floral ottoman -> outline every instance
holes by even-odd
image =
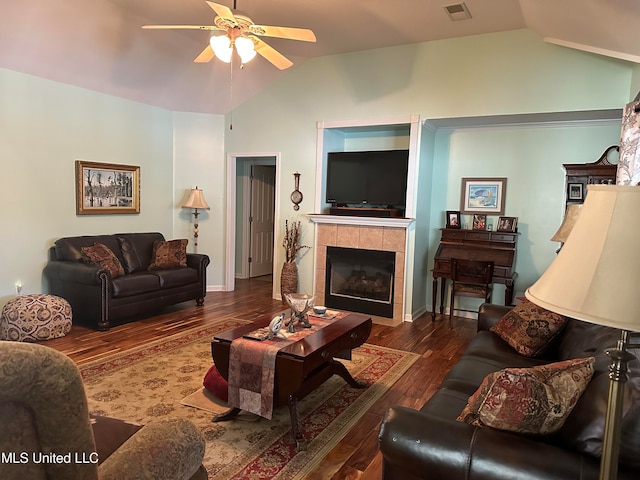
[[[70,304],[64,298],[45,294],[32,294],[17,297],[4,304],[0,318],[0,340],[35,342],[64,336],[70,331],[72,323],[72,313]]]

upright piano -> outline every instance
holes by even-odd
[[[451,278],[451,259],[455,258],[475,260],[494,261],[493,283],[505,284],[505,305],[511,305],[513,300],[513,288],[517,273],[514,269],[518,233],[460,229],[442,228],[440,243],[434,259],[432,306],[432,318],[435,318],[437,291],[439,282],[441,287],[439,312],[442,314],[444,310],[444,297],[446,289],[446,279]]]

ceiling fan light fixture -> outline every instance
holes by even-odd
[[[230,63],[233,49],[230,38],[226,35],[215,35],[210,37],[210,44],[216,56],[222,61],[226,63]]]
[[[255,47],[254,43],[251,39],[241,36],[235,39],[235,46],[238,53],[243,63],[247,63],[253,59],[256,55]]]

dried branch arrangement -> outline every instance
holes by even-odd
[[[291,223],[291,228],[289,228],[288,220],[285,220],[285,234],[283,244],[286,253],[285,262],[294,262],[297,256],[298,252],[302,249],[311,247],[300,244],[301,230],[301,225],[300,221]]]

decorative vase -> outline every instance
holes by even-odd
[[[298,283],[298,273],[297,266],[295,262],[285,262],[282,267],[281,276],[280,286],[281,292],[282,302],[286,304],[285,294],[293,293],[297,293]]]

